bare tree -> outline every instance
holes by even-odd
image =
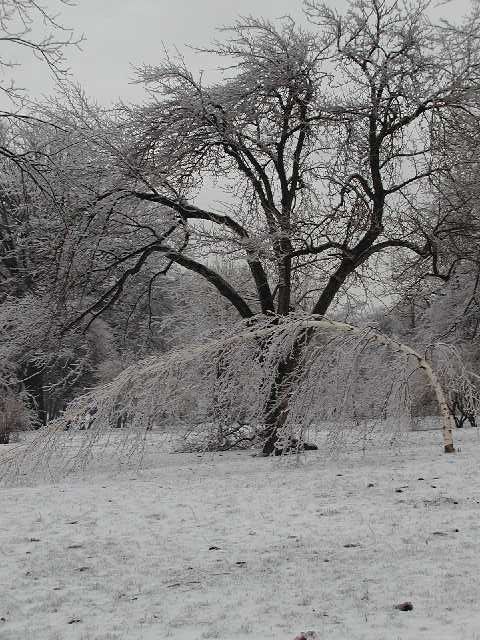
[[[36,129],[40,126],[54,129],[55,125],[41,118],[37,107],[27,100],[26,90],[16,86],[14,80],[8,77],[18,65],[8,54],[15,55],[15,50],[26,49],[47,66],[58,80],[65,78],[68,72],[64,53],[67,46],[76,45],[80,42],[74,39],[73,32],[59,23],[55,14],[42,3],[35,0],[0,0],[0,40],[2,47],[0,58],[0,90],[7,106],[0,110],[0,152],[2,175],[0,182],[0,301],[7,294],[19,297],[30,291],[34,277],[26,265],[28,251],[23,243],[28,243],[29,218],[36,208],[36,191],[40,189],[54,200],[54,195],[49,186],[49,174],[53,160],[49,155],[48,141],[45,135],[37,136]],[[70,0],[58,0],[58,6],[71,5]]]
[[[12,303],[24,301],[29,309],[35,307],[31,302],[33,293],[38,296],[38,326],[43,326],[43,293],[48,286],[45,279],[38,285],[52,261],[47,255],[51,245],[42,237],[52,225],[46,221],[45,209],[59,207],[49,181],[53,159],[49,154],[48,144],[32,144],[38,126],[54,128],[28,99],[26,90],[18,86],[13,79],[18,64],[15,59],[20,50],[26,50],[46,66],[57,80],[64,79],[68,72],[64,53],[67,46],[79,44],[71,31],[59,23],[51,8],[36,0],[0,0],[0,41],[3,49],[0,58],[0,93],[2,106],[0,112],[0,312],[2,332],[0,346],[3,358],[0,367],[0,403],[4,407],[4,433],[8,434],[9,422],[13,424],[12,410],[5,410],[5,406],[23,405],[34,397],[43,414],[41,392],[30,395],[24,392],[23,380],[39,389],[39,369],[33,362],[25,362],[25,371],[20,371],[19,358],[24,356],[28,348],[20,348],[20,344],[29,342],[28,332],[24,333],[24,319],[19,315],[17,323],[12,314]],[[58,0],[58,7],[72,4],[67,0]],[[48,203],[39,200],[39,194],[48,197]],[[34,412],[24,411],[31,419]],[[13,361],[7,357],[16,355]]]
[[[4,53],[0,57],[0,71],[5,78],[0,84],[0,89],[9,102],[15,105],[20,105],[25,97],[25,89],[18,87],[13,78],[7,78],[19,64],[14,61],[16,50],[25,49],[41,62],[47,65],[51,72],[58,78],[63,78],[68,71],[65,55],[65,47],[72,45],[78,45],[82,40],[75,38],[73,31],[60,23],[54,9],[46,6],[43,2],[35,0],[0,0],[0,39]],[[57,0],[57,10],[65,6],[75,6],[70,0]],[[8,112],[1,112],[2,117],[13,115]]]
[[[87,136],[108,154],[109,179],[84,211],[91,229],[130,217],[129,247],[110,243],[110,262],[103,266],[111,286],[80,314],[90,321],[119,298],[127,282],[155,256],[164,258],[165,270],[176,264],[207,280],[247,320],[261,314],[274,322],[298,308],[323,318],[346,290],[374,287],[378,279],[389,279],[388,261],[420,266],[424,272],[446,280],[451,272],[451,257],[438,251],[441,226],[432,206],[437,176],[448,172],[454,162],[435,134],[446,118],[472,107],[478,95],[480,50],[477,35],[480,23],[478,6],[456,26],[430,19],[430,0],[406,1],[353,0],[343,15],[312,0],[304,5],[311,27],[306,31],[287,18],[279,26],[253,18],[242,19],[226,32],[228,39],[206,50],[224,59],[222,80],[210,85],[195,77],[182,60],[167,60],[163,65],[139,69],[139,81],[144,82],[151,99],[142,107],[120,106],[107,125],[83,106],[76,109]],[[288,412],[289,383],[308,341],[308,333],[296,342],[289,357],[279,366],[265,410],[266,453],[272,451],[279,427]],[[222,260],[245,260],[252,281],[241,290],[220,274],[216,266]],[[227,202],[218,210],[201,206],[195,198],[211,184],[224,186]],[[91,241],[87,232],[79,246],[79,252]]]

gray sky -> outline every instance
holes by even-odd
[[[57,0],[44,0],[42,4],[50,8],[55,13],[60,13],[59,20],[62,24],[74,28],[77,34],[84,34],[86,38],[81,51],[69,50],[68,58],[73,76],[85,89],[87,93],[102,103],[112,102],[120,97],[129,100],[142,96],[142,88],[130,84],[134,74],[132,67],[143,63],[156,64],[162,59],[164,46],[171,50],[176,47],[184,53],[188,62],[199,69],[208,66],[208,59],[188,50],[185,45],[208,45],[216,35],[216,27],[231,24],[239,14],[277,18],[288,13],[301,17],[301,2],[294,0],[180,0],[76,0],[76,7],[62,7]],[[28,88],[31,95],[36,96],[51,92],[52,84],[42,66],[24,57],[23,68],[14,71],[17,82]]]
[[[287,14],[301,17],[301,0],[77,0],[76,7],[64,7],[56,0],[44,0],[43,4],[54,13],[60,13],[59,22],[74,28],[77,34],[84,34],[86,38],[81,51],[69,50],[68,59],[74,79],[80,83],[89,95],[101,103],[110,103],[121,97],[125,100],[136,100],[143,96],[142,87],[129,84],[134,76],[132,66],[144,64],[156,64],[162,59],[164,45],[171,50],[175,47],[182,51],[191,66],[200,70],[209,66],[210,60],[186,49],[185,44],[206,45],[216,36],[216,27],[231,24],[239,14],[246,15],[251,14],[271,19]],[[27,57],[18,58],[24,67],[15,69],[13,74],[18,84],[27,88],[32,98],[52,93],[53,84],[43,66]],[[441,12],[448,17],[458,16],[465,12],[469,4],[468,0],[452,0]],[[345,0],[329,0],[337,7],[345,5]]]

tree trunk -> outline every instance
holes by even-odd
[[[294,344],[292,351],[286,361],[280,364],[276,376],[265,411],[266,438],[263,448],[262,455],[267,456],[274,452],[279,430],[285,425],[288,415],[288,392],[290,385],[294,383],[293,378],[301,365],[301,355],[313,336],[313,330],[310,326],[302,329]],[[336,271],[330,278],[314,308],[312,314],[323,316],[327,311],[342,285],[355,268],[354,262],[349,258],[344,258]],[[288,315],[288,309],[284,309],[284,315]]]
[[[7,413],[5,412],[2,416],[0,413],[0,444],[9,444],[10,436],[10,427],[8,421]]]
[[[264,433],[265,439],[262,450],[262,456],[271,456],[275,451],[278,438],[278,434],[280,430],[285,424],[288,414],[288,405],[286,398],[280,400],[278,391],[273,384],[267,405],[265,408],[265,428]],[[276,375],[280,385],[285,386],[286,376],[282,380],[280,375]]]
[[[265,428],[264,432],[265,439],[262,451],[262,456],[269,456],[276,451],[276,445],[279,431],[284,427],[288,417],[288,412],[289,392],[297,377],[301,366],[301,356],[314,332],[310,329],[306,328],[301,330],[300,334],[296,338],[291,352],[286,359],[279,364],[274,382],[271,388],[269,398],[265,407],[264,414]]]
[[[37,369],[34,364],[28,363],[25,368],[24,375],[25,382],[24,383],[26,388],[33,398],[38,419],[38,425],[43,426],[47,423],[47,412],[45,400],[45,395],[43,383],[43,375],[42,371]]]

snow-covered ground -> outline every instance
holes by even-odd
[[[378,447],[333,458],[320,451],[309,453],[299,459],[257,458],[249,451],[207,455],[166,453],[161,436],[151,435],[141,472],[105,462],[58,481],[36,480],[34,485],[0,488],[0,639],[5,640],[160,640],[171,638],[178,640],[291,640],[301,631],[314,630],[322,640],[479,640],[480,634],[480,430],[466,430],[455,433],[458,454],[443,455],[440,432],[416,432],[392,449]],[[411,600],[414,611],[402,612],[393,606]],[[4,458],[14,445],[0,449]]]

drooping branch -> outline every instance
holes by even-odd
[[[428,382],[435,394],[442,422],[442,433],[445,453],[455,452],[453,441],[453,431],[455,424],[447,403],[446,396],[438,377],[431,365],[424,356],[411,347],[373,329],[368,336],[380,345],[389,345],[400,352],[415,359],[420,369],[424,372]],[[303,329],[329,329],[339,333],[355,334],[360,335],[365,330],[349,324],[322,318],[322,319],[303,320],[296,323],[288,321],[279,327],[270,327],[230,338],[230,342],[238,342],[253,334],[257,338],[264,338],[278,331],[284,331],[290,327],[293,333]]]
[[[256,325],[241,324],[220,339],[196,343],[160,356],[152,357],[123,371],[113,382],[74,402],[67,412],[67,418],[74,419],[94,402],[98,408],[98,428],[100,432],[116,422],[119,413],[129,413],[132,433],[146,431],[145,416],[164,414],[168,424],[191,425],[191,415],[200,416],[216,430],[220,424],[231,427],[244,413],[258,439],[264,418],[265,401],[269,396],[279,362],[283,362],[302,336],[320,330],[338,334],[339,340],[316,346],[310,341],[303,369],[294,375],[288,390],[288,406],[284,406],[286,395],[281,392],[276,400],[284,409],[284,433],[279,434],[280,439],[293,433],[303,434],[312,421],[318,420],[324,404],[331,423],[328,428],[332,434],[343,429],[341,415],[349,417],[350,429],[363,428],[356,418],[356,399],[346,400],[345,395],[356,391],[351,385],[359,381],[354,361],[370,346],[388,347],[390,353],[407,357],[399,363],[400,368],[388,366],[385,390],[386,397],[377,403],[381,427],[387,430],[393,426],[385,416],[385,401],[390,397],[392,384],[399,384],[398,391],[413,373],[407,361],[412,360],[425,376],[434,393],[438,405],[445,453],[454,452],[452,435],[454,424],[439,377],[426,357],[407,345],[378,331],[320,318],[295,318],[266,321]],[[370,415],[362,420],[367,423],[380,422]],[[344,404],[347,413],[334,412]],[[397,401],[404,402],[404,396],[401,392]],[[365,381],[360,381],[362,391],[366,389]],[[373,392],[376,397],[380,391],[377,387]],[[218,376],[218,366],[223,372]],[[324,378],[329,378],[324,388]]]

